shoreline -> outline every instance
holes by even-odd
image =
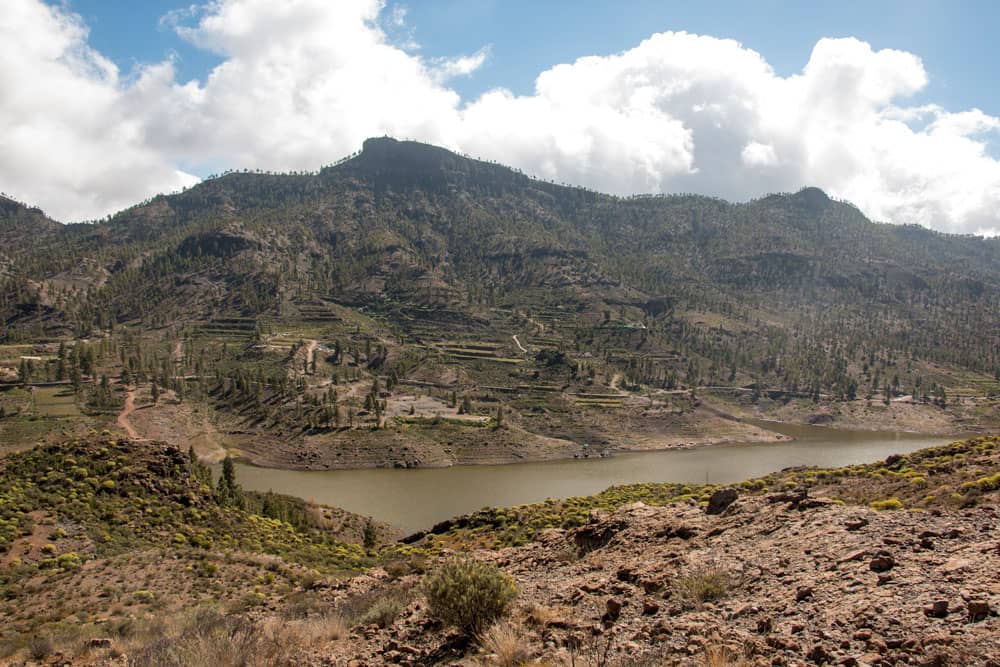
[[[278,492],[371,516],[408,534],[424,529],[446,519],[476,511],[484,507],[513,507],[555,499],[596,495],[612,487],[653,484],[730,485],[789,469],[827,469],[879,462],[920,449],[947,445],[956,438],[925,436],[895,438],[891,435],[871,438],[853,437],[791,441],[779,443],[732,444],[686,450],[631,452],[605,459],[536,461],[533,465],[472,465],[405,470],[378,468],[355,470],[281,470],[237,462],[237,479],[249,490]]]
[[[630,453],[695,449],[717,445],[739,443],[754,444],[786,442],[793,439],[852,433],[859,438],[891,433],[901,438],[938,437],[966,437],[1000,431],[1000,421],[984,410],[995,403],[984,399],[961,399],[947,409],[899,400],[887,406],[862,400],[825,402],[769,402],[756,405],[733,403],[714,397],[703,397],[693,412],[682,415],[633,412],[622,416],[620,421],[605,423],[591,421],[541,435],[516,425],[482,432],[447,429],[440,431],[414,429],[406,425],[376,432],[358,431],[346,437],[307,436],[294,442],[263,434],[259,438],[247,433],[220,436],[215,444],[238,456],[240,461],[257,467],[293,470],[355,470],[399,468],[419,469],[609,458]]]
[[[238,446],[226,450],[235,462],[263,470],[310,472],[332,472],[382,470],[427,470],[464,467],[514,466],[526,464],[593,461],[611,459],[622,455],[703,449],[721,445],[751,445],[780,444],[798,441],[802,437],[761,428],[774,436],[769,438],[747,439],[729,436],[711,437],[700,441],[671,443],[664,446],[648,447],[611,447],[593,455],[560,455],[557,451],[550,456],[526,457],[512,456],[444,463],[431,463],[415,465],[342,465],[338,466],[278,465],[264,457],[250,455]],[[940,437],[946,439],[962,439],[990,433],[988,429],[970,430],[959,432],[926,432],[902,430],[843,428],[824,424],[817,425],[752,418],[740,418],[743,423],[759,422],[786,427],[790,430],[807,429],[835,434],[878,435],[894,435],[909,439]],[[203,463],[215,466],[221,464],[223,456],[215,456],[212,460],[199,456]]]

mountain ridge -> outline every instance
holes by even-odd
[[[432,144],[383,136],[365,139],[359,152],[312,172],[281,172],[242,170],[232,170],[220,175],[211,176],[182,191],[155,194],[145,202],[135,204],[109,216],[112,220],[131,210],[165,199],[182,198],[193,190],[197,190],[215,182],[223,183],[246,178],[301,180],[310,177],[328,177],[348,173],[388,174],[403,173],[410,175],[413,169],[427,171],[430,166],[440,172],[456,165],[473,165],[480,171],[494,175],[502,173],[520,184],[529,183],[542,190],[553,189],[578,191],[613,201],[640,199],[658,200],[676,198],[691,198],[725,203],[733,206],[750,205],[760,202],[789,200],[809,209],[823,208],[833,205],[846,205],[858,211],[853,203],[832,198],[817,186],[804,185],[796,191],[769,193],[744,201],[730,201],[717,196],[687,193],[636,193],[629,195],[613,195],[581,186],[557,183],[528,175],[518,169],[495,162],[472,157]],[[957,234],[935,230],[912,223],[868,220],[874,224],[890,225],[913,230],[922,229],[932,233],[949,237],[990,239],[970,234]],[[51,220],[37,207],[0,195],[0,216],[16,207],[39,214]],[[94,221],[68,222],[54,221],[66,225],[94,225]]]
[[[795,417],[889,424],[870,407],[877,400],[891,411],[903,396],[917,405],[901,419],[912,428],[956,432],[993,422],[984,404],[948,402],[953,395],[983,402],[1000,391],[1000,242],[869,221],[858,209],[811,188],[737,204],[695,195],[622,198],[535,180],[501,165],[466,158],[438,147],[383,138],[367,141],[360,154],[313,174],[230,173],[132,207],[98,224],[69,225],[27,235],[0,273],[0,343],[105,341],[104,369],[124,383],[138,376],[184,393],[181,374],[218,410],[219,426],[265,462],[297,466],[414,465],[513,460],[572,453],[579,442],[626,448],[656,442],[701,442],[762,435],[721,423],[718,415],[753,411],[760,396],[811,397]],[[466,395],[483,423],[505,416],[511,431],[465,430],[448,453],[421,419],[456,412]],[[380,427],[407,424],[409,409],[421,425],[418,453],[405,454]],[[675,392],[725,386],[730,393],[710,416],[693,395],[681,403]],[[385,389],[390,380],[421,388],[412,401]],[[827,401],[863,401],[858,410],[817,404]],[[57,359],[43,359],[42,376],[57,376]],[[612,423],[628,414],[635,432],[624,432]],[[21,361],[15,357],[0,363],[15,378]],[[371,442],[366,450],[350,448],[352,436]],[[948,406],[948,428],[931,405]],[[376,427],[374,433],[356,433],[359,423]],[[299,441],[316,444],[305,459]],[[281,434],[296,428],[292,444]],[[499,442],[493,453],[477,447]],[[730,404],[734,395],[752,402]]]

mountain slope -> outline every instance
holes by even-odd
[[[1000,390],[1000,242],[870,222],[854,207],[812,188],[738,204],[694,195],[620,198],[535,180],[501,165],[474,160],[432,146],[384,138],[367,140],[360,154],[311,174],[229,173],[174,195],[156,197],[98,224],[50,228],[33,235],[23,223],[18,254],[0,285],[0,335],[11,342],[107,336],[126,327],[130,338],[111,343],[120,353],[105,353],[106,373],[117,376],[126,365],[166,387],[177,383],[168,366],[203,384],[198,392],[232,397],[215,405],[229,411],[241,395],[255,405],[225,427],[277,430],[298,397],[307,401],[294,410],[297,433],[402,417],[383,383],[408,382],[454,411],[455,395],[485,398],[472,406],[484,418],[506,407],[509,425],[538,435],[614,445],[597,409],[628,407],[640,421],[655,418],[639,409],[654,391],[665,401],[657,419],[696,408],[678,403],[668,392],[724,386],[741,395],[883,400],[886,406],[904,397],[947,405],[949,396],[985,397]],[[959,417],[973,427],[991,413],[980,404]],[[327,353],[302,355],[298,341],[312,340]]]

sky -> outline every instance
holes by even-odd
[[[695,192],[739,201],[812,185],[856,204],[874,220],[919,224],[951,233],[1000,234],[1000,91],[993,76],[1000,49],[989,30],[1000,21],[1000,5],[984,2],[720,2],[708,3],[482,0],[217,0],[207,3],[160,0],[4,0],[0,18],[0,190],[67,222],[102,217],[158,193],[175,191],[223,169],[314,170],[358,150],[365,137],[385,135],[421,140],[516,167],[543,178],[618,194]]]

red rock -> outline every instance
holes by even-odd
[[[623,604],[614,598],[608,598],[605,604],[606,610],[601,620],[607,624],[613,624],[620,616],[620,615]]]
[[[984,601],[968,601],[967,603],[968,621],[973,622],[984,619],[992,613],[989,603]]]
[[[714,492],[710,497],[706,509],[706,513],[710,515],[716,515],[722,513],[738,499],[739,495],[735,488],[725,488]]]
[[[923,611],[926,616],[936,618],[943,618],[947,616],[949,603],[945,600],[938,600],[924,607]]]
[[[854,551],[845,556],[841,558],[837,561],[838,564],[842,564],[848,562],[859,560],[864,557],[867,552],[864,548],[860,550]]]
[[[870,560],[869,566],[872,571],[877,573],[886,572],[892,569],[896,565],[895,561],[891,555],[881,554]]]
[[[831,654],[821,645],[817,644],[812,647],[806,655],[807,658],[813,662],[822,665],[831,662]]]

